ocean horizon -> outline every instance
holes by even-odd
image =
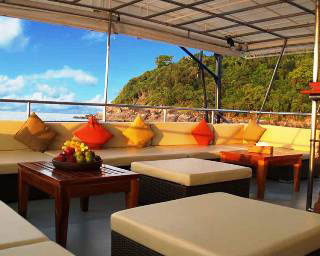
[[[85,118],[85,114],[75,114],[55,113],[37,112],[36,114],[44,121],[80,121],[84,119]],[[18,120],[23,121],[27,119],[27,113],[25,112],[5,111],[0,111],[0,120]]]

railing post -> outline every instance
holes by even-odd
[[[31,114],[31,102],[27,102],[27,114],[29,118]]]
[[[167,109],[163,109],[163,122],[166,122],[167,120]]]
[[[211,123],[214,124],[215,122],[215,112],[213,111],[211,111]]]

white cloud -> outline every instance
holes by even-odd
[[[24,98],[32,99],[33,100],[52,101],[74,101],[75,99],[75,93],[65,88],[61,87],[50,87],[47,85],[38,85],[38,91],[33,92],[31,96],[25,96]]]
[[[85,102],[90,103],[104,103],[104,97],[102,95],[98,94],[96,96],[91,99],[85,101]]]
[[[23,34],[23,30],[22,21],[16,18],[0,17],[0,48],[17,51],[22,50],[27,46],[29,42],[29,38],[27,37]]]
[[[14,93],[19,91],[24,87],[25,83],[23,76],[17,76],[16,78],[12,79],[6,76],[0,75],[0,95],[9,94]]]
[[[30,79],[36,79],[34,80],[41,79],[47,79],[45,80],[54,79],[58,79],[67,78],[75,80],[77,83],[82,84],[87,84],[94,85],[98,82],[97,78],[80,69],[73,69],[67,66],[66,65],[63,69],[57,70],[47,70],[46,72],[29,76]]]
[[[106,40],[106,33],[91,31],[86,32],[82,37],[82,40],[87,40],[91,41],[102,42]]]

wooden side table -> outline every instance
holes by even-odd
[[[33,162],[29,163],[19,163],[19,212],[23,217],[27,217],[28,191],[30,185],[48,194],[55,199],[56,242],[66,248],[68,223],[70,198],[80,197],[81,208],[84,212],[88,210],[89,196],[115,192],[126,192],[126,206],[129,208],[137,206],[138,194],[138,174],[130,171],[106,165],[102,166],[100,171],[74,172],[68,172],[55,169],[51,162]]]
[[[245,150],[241,150],[237,151],[224,151],[220,152],[221,160],[223,162],[231,163],[248,166],[256,167],[257,189],[257,199],[264,199],[264,195],[266,178],[269,165],[270,166],[285,166],[292,165],[294,173],[294,191],[298,192],[300,188],[301,165],[302,163],[302,154],[294,154],[277,152],[271,155],[267,154],[254,153],[250,153]]]

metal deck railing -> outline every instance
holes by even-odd
[[[164,106],[153,106],[145,105],[123,104],[109,104],[101,103],[79,102],[57,101],[28,100],[28,99],[23,100],[13,99],[0,99],[0,103],[19,103],[27,105],[27,115],[29,116],[32,112],[32,104],[60,105],[84,106],[95,107],[116,107],[120,108],[141,109],[159,109],[163,110],[163,122],[167,122],[167,114],[168,110],[185,111],[203,112],[207,112],[211,115],[211,119],[214,123],[215,117],[218,113],[224,113],[247,114],[255,114],[270,115],[305,116],[311,116],[311,113],[289,112],[274,112],[245,110],[222,109],[206,108],[192,108],[186,107]]]

